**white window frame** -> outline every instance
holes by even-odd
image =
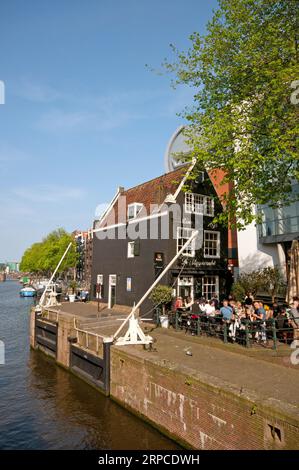
[[[177,227],[177,253],[191,236],[194,232],[194,229],[193,229],[189,227],[188,227],[181,226]],[[191,243],[186,247],[182,254],[182,256],[190,257],[194,257],[195,255],[195,239],[193,239]],[[180,240],[183,240],[183,243],[180,243]]]
[[[215,286],[215,294],[219,299],[219,276],[217,275],[205,275],[202,280],[202,296],[208,300],[212,300],[208,298],[207,297],[204,286]],[[207,280],[209,278],[215,278],[215,283],[211,283],[205,282],[206,278]]]
[[[214,198],[210,196],[205,196],[204,203],[204,215],[212,217],[214,217]],[[208,201],[210,201],[211,212],[209,213],[207,210],[208,205],[207,204]]]
[[[180,289],[178,288],[183,287],[191,287],[190,291],[191,295],[190,296],[193,302],[194,300],[194,276],[179,276],[177,286],[177,296],[179,296]]]
[[[188,192],[186,193],[185,194],[185,212],[191,214],[203,214],[204,212],[204,196],[200,194],[192,193]]]
[[[214,217],[214,198],[210,196],[194,193],[187,192],[185,195],[185,212],[191,214],[205,215],[207,216]],[[208,209],[208,201],[210,202],[210,206],[211,210],[208,212],[207,207]]]
[[[204,241],[203,245],[204,249],[204,253],[203,254],[204,258],[208,258],[213,259],[220,258],[220,232],[218,231],[204,230]],[[206,234],[212,234],[217,235],[217,241],[216,239],[217,245],[217,254],[215,255],[211,255],[206,253],[206,242],[211,241],[213,240],[206,240]]]
[[[135,219],[142,209],[143,208],[143,204],[141,203],[132,203],[128,205],[127,210],[127,216],[128,220],[132,220]],[[129,216],[130,210],[132,207],[133,209],[133,216],[131,217]]]
[[[127,258],[133,258],[135,257],[134,250],[135,246],[135,242],[134,241],[130,241],[129,243],[128,241],[127,250]]]

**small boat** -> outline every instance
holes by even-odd
[[[20,296],[23,297],[32,297],[36,296],[36,291],[33,287],[27,286],[29,287],[25,287],[20,290]]]

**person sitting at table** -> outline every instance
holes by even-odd
[[[202,314],[205,314],[206,312],[205,308],[206,304],[206,302],[205,298],[200,298],[198,303],[199,305],[199,309]]]
[[[190,310],[191,310],[192,307],[194,302],[191,297],[187,297],[184,301],[184,305],[185,309]]]
[[[192,307],[191,308],[192,314],[196,315],[197,317],[198,315],[201,311],[199,305],[200,299],[196,298],[193,303]]]
[[[214,300],[211,300],[205,304],[205,313],[210,317],[214,317],[215,315],[215,304]]]
[[[230,322],[233,318],[233,310],[229,303],[228,299],[224,299],[223,301],[223,305],[220,309],[220,314],[222,315],[223,321],[228,322]]]
[[[183,301],[182,297],[178,296],[176,300],[174,305],[174,309],[177,310],[182,309],[184,307],[183,302]]]

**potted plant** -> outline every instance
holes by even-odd
[[[166,305],[170,304],[172,300],[172,289],[170,286],[162,285],[157,285],[153,290],[150,296],[150,298],[156,307],[161,306],[162,308],[162,315],[160,315],[160,323],[162,327],[167,328],[169,323],[168,319],[168,315],[166,315]]]
[[[69,287],[72,291],[71,295],[70,293],[69,296],[69,301],[71,302],[75,302],[75,298],[76,298],[75,292],[77,287],[77,282],[74,280],[73,280],[69,283]]]

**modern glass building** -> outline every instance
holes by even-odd
[[[284,206],[280,208],[273,209],[268,206],[262,206],[260,210],[263,216],[263,222],[259,227],[259,238],[262,243],[285,242],[291,241],[295,238],[299,237],[299,200],[294,202],[288,206]],[[298,183],[293,186],[293,192],[299,195],[299,185]]]

